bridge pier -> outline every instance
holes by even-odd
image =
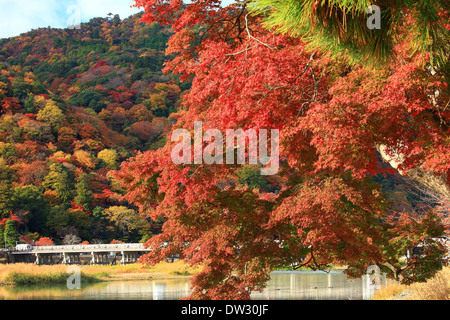
[[[42,264],[42,260],[41,256],[37,253],[35,255],[35,263],[36,265],[40,265]]]
[[[139,257],[138,252],[130,252],[122,251],[121,254],[122,255],[121,259],[121,263],[122,265],[135,263],[137,262]]]
[[[8,253],[8,263],[32,263],[36,261],[36,257],[32,254],[23,254],[19,255],[13,254]]]
[[[53,254],[43,254],[35,253],[35,264],[40,265],[53,265],[54,263]]]
[[[109,253],[99,252],[101,253],[91,252],[92,257],[90,263],[93,264],[101,264],[106,265],[110,263],[111,262],[109,258]]]
[[[63,256],[62,263],[65,264],[80,264],[80,253],[67,253],[63,252]]]

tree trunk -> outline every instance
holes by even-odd
[[[377,148],[383,159],[383,160],[387,162],[402,175],[410,178],[416,181],[434,191],[440,195],[449,202],[450,200],[450,187],[447,183],[447,178],[446,174],[436,175],[432,172],[424,169],[420,167],[408,170],[401,170],[397,167],[403,162],[403,155],[397,154],[391,157],[386,154],[386,146],[380,144]]]

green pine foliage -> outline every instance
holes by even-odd
[[[311,49],[330,53],[335,56],[344,56],[349,57],[351,62],[375,65],[388,59],[392,58],[392,51],[396,40],[398,27],[405,24],[407,19],[412,21],[408,32],[413,33],[412,50],[429,53],[433,66],[443,68],[447,63],[450,50],[450,42],[449,31],[446,27],[448,17],[438,15],[438,12],[448,8],[448,2],[444,0],[431,0],[425,1],[409,0],[381,1],[374,3],[367,0],[259,0],[250,2],[251,12],[263,15],[266,27],[274,29],[281,33],[303,38],[308,42]],[[368,19],[373,13],[367,10],[372,5],[378,5],[381,10],[381,20],[380,29],[375,28],[369,29],[366,24]]]
[[[5,223],[5,227],[4,234],[6,246],[8,248],[17,246],[16,245],[16,241],[18,240],[19,236],[18,232],[16,230],[15,222],[12,220],[7,220]]]
[[[0,248],[4,248],[5,246],[5,240],[4,229],[3,225],[0,224]]]

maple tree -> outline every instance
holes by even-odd
[[[95,168],[96,163],[96,160],[91,153],[88,152],[83,150],[77,150],[74,152],[74,156],[79,163],[84,167],[91,169]]]
[[[402,25],[395,29],[398,39],[392,46],[398,58],[374,69],[308,49],[306,40],[277,33],[264,27],[261,16],[249,14],[246,0],[221,7],[221,1],[193,1],[187,4],[180,1],[136,0],[136,6],[144,8],[143,21],[171,25],[175,33],[169,40],[166,54],[175,56],[166,63],[165,71],[180,74],[181,80],[192,80],[192,87],[185,97],[174,128],[192,129],[195,121],[202,121],[204,129],[265,128],[280,129],[280,155],[279,190],[273,193],[244,188],[238,181],[238,165],[175,165],[171,160],[171,151],[176,142],[168,141],[164,148],[139,154],[123,164],[117,175],[129,192],[124,197],[153,219],[164,217],[163,233],[153,237],[145,244],[154,250],[143,258],[141,262],[153,264],[175,253],[192,264],[202,264],[203,270],[192,278],[192,299],[249,299],[252,291],[263,289],[271,271],[278,266],[307,267],[324,270],[334,264],[348,265],[347,273],[352,276],[362,276],[369,265],[377,264],[384,267],[390,262],[391,276],[399,276],[403,281],[418,280],[408,275],[427,269],[426,278],[442,266],[438,258],[443,254],[438,250],[417,258],[422,263],[408,262],[403,275],[395,267],[406,249],[393,240],[400,236],[407,240],[410,233],[420,232],[420,240],[432,246],[444,231],[441,217],[435,216],[411,221],[402,229],[405,220],[388,220],[390,212],[384,195],[371,177],[395,171],[381,162],[379,154],[400,158],[395,167],[400,173],[419,167],[440,177],[438,191],[448,189],[450,172],[448,90],[443,69],[430,70],[428,53],[410,51],[408,43],[415,40]]]
[[[64,120],[64,115],[62,112],[56,105],[52,104],[47,104],[44,109],[40,110],[37,114],[37,115],[36,119],[50,124],[53,127],[58,128],[60,125]]]
[[[438,7],[443,1],[415,3],[412,11],[403,10],[405,1],[393,1],[402,9],[394,12],[400,18],[388,32],[392,57],[381,64],[374,59],[375,69],[358,64],[351,54],[336,55],[340,46],[321,51],[317,44],[274,28],[268,29],[267,21],[287,23],[314,24],[318,35],[323,21],[342,32],[342,5],[352,6],[350,1],[310,2],[303,20],[277,18],[274,1],[240,2],[224,7],[218,0],[194,1],[187,5],[179,1],[139,0],[147,12],[124,19],[94,18],[77,30],[42,28],[0,42],[0,224],[12,219],[20,242],[48,237],[57,244],[88,242],[145,242],[157,249],[142,262],[154,263],[174,254],[205,269],[193,279],[193,298],[249,298],[252,291],[263,288],[271,270],[281,267],[324,269],[335,263],[348,265],[348,275],[360,276],[369,264],[378,264],[388,275],[406,282],[425,280],[442,266],[442,248],[437,240],[446,231],[440,218],[447,218],[449,193],[448,172],[448,73],[435,58],[445,58],[446,12],[438,12],[437,24],[427,24],[437,17],[423,10],[423,24],[415,29],[418,6]],[[204,129],[280,129],[280,172],[275,176],[260,176],[261,165],[197,165],[175,166],[171,160],[171,131],[180,128],[192,130],[194,121],[202,121]],[[429,187],[436,196],[432,206],[408,191],[405,177],[411,177]],[[271,2],[272,10],[251,14],[248,6]],[[346,13],[363,18],[364,3],[358,0],[358,9],[346,8]],[[410,255],[404,265],[401,257],[415,248],[423,248],[421,255]],[[420,33],[426,41],[416,43],[417,30],[428,26],[431,33]],[[125,160],[136,154],[115,178],[113,171]],[[350,42],[355,39],[352,21],[346,19]],[[381,162],[392,157],[391,167]],[[170,76],[160,72],[166,59],[165,70]],[[332,10],[336,15],[320,16]]]
[[[97,158],[101,160],[110,168],[115,169],[117,165],[118,158],[119,156],[116,150],[108,149],[104,149],[98,153]]]
[[[2,112],[12,113],[21,107],[20,102],[17,98],[13,97],[12,98],[8,97],[6,97],[1,101],[2,107]]]
[[[40,240],[35,241],[35,246],[53,246],[54,244],[54,243],[50,238],[46,237],[43,237],[39,239]]]

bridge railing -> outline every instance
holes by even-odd
[[[48,246],[34,246],[29,250],[12,250],[15,251],[47,251],[45,252],[52,251],[56,252],[61,251],[75,251],[73,250],[88,251],[90,250],[95,251],[101,250],[110,251],[119,251],[134,250],[138,250],[140,249],[145,250],[143,243],[132,243],[130,244],[103,244],[81,245],[70,245]]]

